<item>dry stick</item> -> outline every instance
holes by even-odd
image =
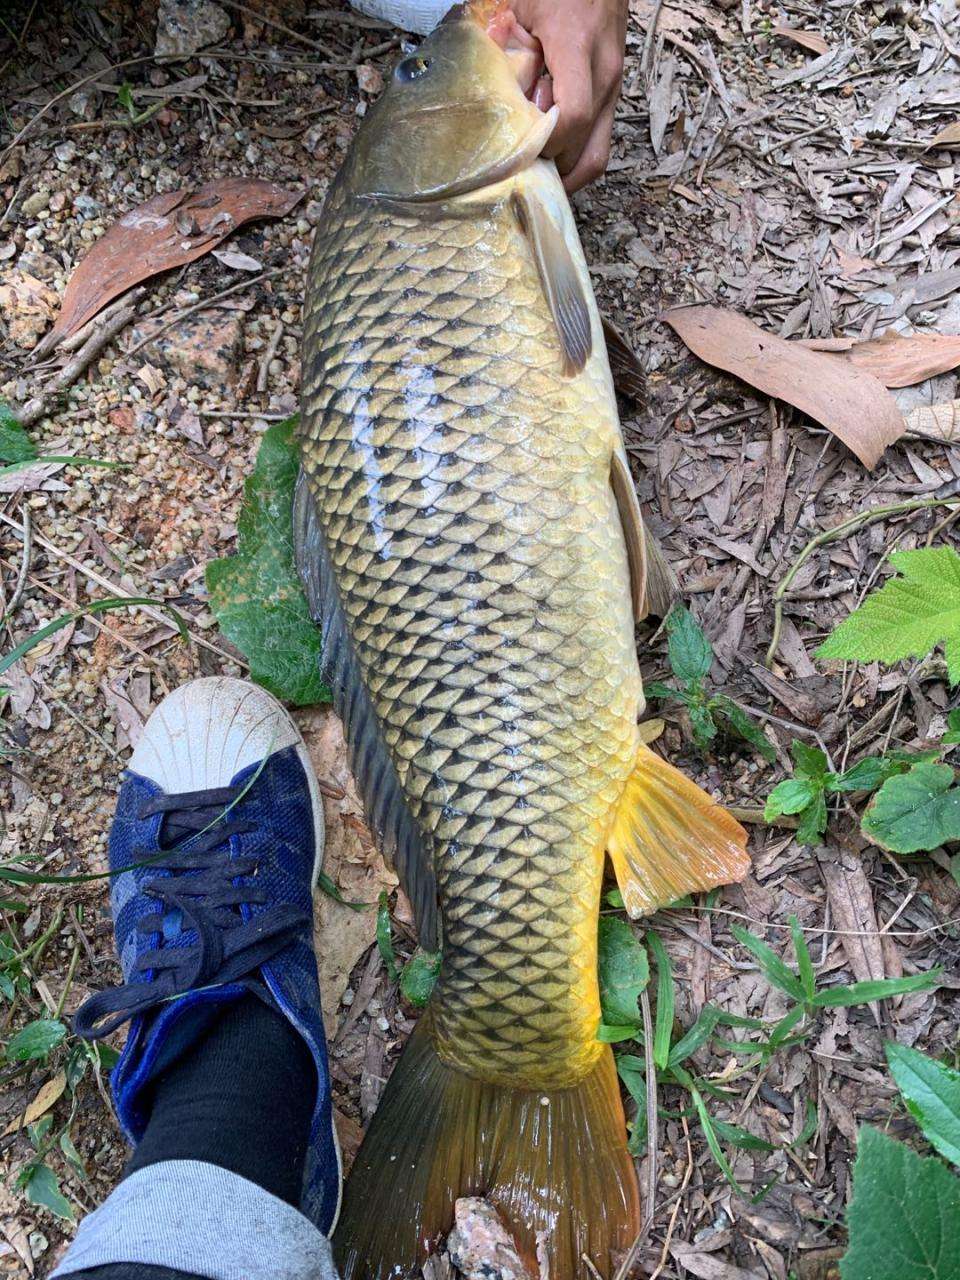
[[[659,1262],[649,1280],[656,1280],[665,1269],[669,1248],[676,1225],[676,1221],[682,1202],[682,1198],[691,1177],[694,1166],[694,1162],[687,1121],[686,1117],[682,1117],[681,1122],[683,1127],[687,1150],[687,1160],[683,1179],[677,1193],[673,1210],[669,1222]]]
[[[74,332],[58,341],[51,330],[37,345],[30,354],[27,370],[31,375],[37,374],[55,364],[55,357],[49,361],[44,358],[54,351],[58,353],[72,353],[82,347],[100,326],[124,307],[132,302],[139,301],[146,293],[146,288],[141,286],[132,291],[128,290],[111,302]]]
[[[258,393],[266,393],[269,377],[269,366],[275,356],[284,328],[283,320],[278,320],[269,340],[260,364],[256,387]]]
[[[69,564],[88,579],[107,591],[112,598],[124,599],[124,595],[119,595],[114,583],[40,535],[34,535],[37,543],[53,555]],[[246,663],[198,635],[188,629],[190,637],[195,644],[206,649],[231,662],[249,669]],[[163,612],[148,605],[132,606],[137,608],[157,622],[168,628],[173,626],[170,617]],[[11,519],[0,511],[0,520],[16,529],[20,527]],[[154,665],[157,661],[144,653]]]
[[[22,503],[22,523],[23,553],[16,583],[9,601],[5,610],[5,619],[9,619],[16,610],[24,591],[29,573],[32,554],[32,529],[30,515],[30,509],[25,499]]]
[[[224,298],[251,285],[277,276],[283,273],[284,268],[275,268],[237,283],[208,298],[201,300],[180,312],[169,321],[123,353],[126,359],[137,353],[144,347],[155,341],[164,333],[190,315],[209,308]]]
[[[640,63],[640,69],[645,81],[649,81],[653,50],[655,43],[657,29],[664,2],[664,0],[658,0],[646,33]]]
[[[614,1280],[625,1280],[654,1221],[656,1204],[657,1182],[658,1118],[657,1098],[656,1067],[653,1057],[653,1029],[648,992],[644,989],[640,994],[640,999],[644,1033],[644,1046],[646,1093],[646,1112],[648,1167],[646,1215],[639,1231],[616,1273]]]
[[[133,318],[139,298],[135,297],[130,303],[114,311],[107,320],[100,322],[80,349],[46,385],[40,393],[29,401],[15,416],[22,426],[28,427],[36,423],[47,411],[51,400],[77,380],[90,364]],[[145,290],[140,290],[138,295],[142,296]]]
[[[315,50],[322,52],[328,57],[336,57],[336,52],[323,42],[311,39],[286,26],[281,22],[268,18],[262,13],[250,8],[236,0],[221,0],[222,4],[226,7],[243,13],[253,18],[258,22],[282,32],[291,38]]]
[[[765,659],[765,666],[771,667],[779,646],[783,616],[783,600],[791,584],[804,564],[818,548],[860,527],[892,515],[905,514],[938,506],[951,506],[960,503],[960,497],[917,499],[876,507],[850,517],[830,529],[823,531],[808,541],[774,592],[774,624],[772,638]]]

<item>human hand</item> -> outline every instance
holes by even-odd
[[[614,114],[622,77],[627,17],[627,0],[513,0],[512,8],[520,25],[540,41],[549,77],[539,82],[533,99],[543,111],[555,102],[560,112],[558,124],[544,153],[555,158],[567,192],[573,192],[603,174],[609,160]]]

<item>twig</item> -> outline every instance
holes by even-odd
[[[645,81],[649,80],[651,68],[653,50],[655,43],[657,29],[664,2],[664,0],[657,0],[657,2],[646,33],[641,58],[640,69]]]
[[[951,506],[960,503],[960,497],[944,498],[934,498],[916,499],[877,507],[859,513],[820,533],[808,541],[785,575],[778,584],[773,596],[774,604],[774,622],[772,638],[765,659],[765,666],[771,667],[779,646],[783,616],[783,600],[791,584],[804,564],[818,548],[860,527],[892,515],[905,514],[937,506]]]
[[[256,386],[258,393],[266,392],[269,379],[269,366],[275,355],[284,329],[284,324],[283,320],[278,320],[269,341],[261,361]]]
[[[687,1150],[687,1160],[684,1174],[671,1215],[660,1258],[655,1270],[651,1273],[650,1280],[656,1280],[665,1268],[671,1240],[675,1229],[676,1221],[682,1202],[682,1198],[691,1177],[694,1165],[693,1153],[689,1135],[689,1129],[686,1117],[682,1117],[681,1122],[683,1127]]]
[[[29,507],[26,501],[22,502],[22,523],[23,553],[16,583],[5,611],[4,620],[9,619],[17,608],[25,588],[29,572],[32,553],[32,530]]]
[[[156,341],[161,335],[192,314],[210,308],[225,297],[264,280],[271,279],[281,274],[284,268],[275,268],[239,282],[208,298],[202,300],[179,312],[166,323],[123,353],[127,359],[152,342]]]
[[[220,0],[224,6],[247,15],[257,22],[280,31],[294,40],[299,42],[332,58],[336,56],[335,50],[323,42],[311,39],[286,26],[282,23],[267,17],[262,13],[234,0]]]
[[[51,400],[77,380],[89,365],[134,317],[137,303],[146,290],[139,290],[128,304],[113,312],[106,321],[100,322],[80,349],[46,385],[39,395],[27,402],[16,416],[21,425],[27,427],[37,422],[46,412]]]

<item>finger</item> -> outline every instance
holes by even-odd
[[[546,113],[554,104],[552,77],[548,74],[544,74],[538,80],[533,92],[531,100],[540,111]]]
[[[558,123],[544,152],[546,156],[556,158],[559,170],[565,172],[573,168],[591,133],[596,113],[593,83],[593,74],[588,50],[570,40],[554,51],[544,46],[545,60],[553,80],[553,100],[559,111]]]
[[[608,165],[611,151],[612,135],[616,99],[614,98],[604,109],[598,117],[593,130],[574,167],[563,176],[563,185],[569,195],[594,181],[604,173]]]

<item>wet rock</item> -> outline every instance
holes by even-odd
[[[152,365],[159,365],[183,377],[189,385],[222,390],[234,385],[243,341],[243,312],[213,310],[197,312],[163,332],[144,348],[143,355]],[[157,318],[136,327],[133,333],[133,344],[137,344],[162,327],[163,321]]]
[[[162,59],[189,57],[205,46],[218,42],[227,34],[231,26],[230,18],[223,10],[209,0],[161,0],[158,15],[157,33],[155,45],[155,57]]]

